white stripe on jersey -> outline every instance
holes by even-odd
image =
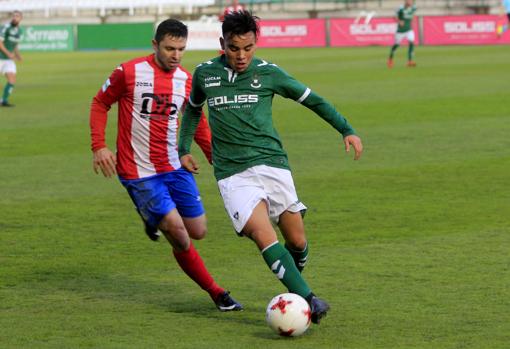
[[[134,99],[134,103],[132,113],[131,140],[131,144],[133,148],[134,154],[133,154],[139,178],[155,175],[156,171],[150,160],[150,120],[142,119],[136,110],[141,110],[141,105],[143,101],[141,97],[142,93],[154,93],[154,70],[147,61],[144,61],[135,65],[135,76]],[[136,84],[139,81],[151,81],[150,87]],[[152,99],[150,99],[146,110],[152,110]]]
[[[310,88],[307,88],[304,93],[297,101],[298,103],[302,103],[308,96],[311,92]]]
[[[205,101],[199,104],[194,103],[191,98],[190,96],[189,100],[189,104],[194,107],[196,108],[201,107],[205,104]]]
[[[181,167],[177,150],[177,127],[178,129],[177,112],[181,109],[185,99],[186,93],[186,83],[188,76],[184,71],[177,67],[172,80],[173,89],[172,87],[172,101],[177,107],[175,118],[171,118],[169,121],[167,137],[168,139],[168,157],[169,162],[174,169],[177,169]]]

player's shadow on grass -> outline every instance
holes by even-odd
[[[78,294],[85,301],[107,300],[114,305],[120,303],[128,303],[153,307],[159,311],[210,318],[216,321],[231,322],[242,322],[246,324],[260,324],[260,321],[239,315],[244,312],[233,312],[223,313],[218,311],[211,299],[207,294],[191,282],[182,285],[170,283],[166,281],[160,283],[144,280],[143,281],[129,278],[124,275],[108,273],[98,269],[88,269],[84,266],[65,265],[47,269],[40,268],[20,277],[20,281],[24,283],[26,287],[36,292],[38,288],[46,295],[50,289],[56,294],[62,291]],[[196,287],[191,295],[189,287]]]

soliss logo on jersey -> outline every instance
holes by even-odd
[[[141,95],[142,99],[142,106],[140,112],[140,117],[146,120],[169,120],[176,119],[177,117],[178,108],[176,104],[171,102],[171,95],[158,95],[151,93],[144,93]],[[150,101],[152,101],[151,110],[148,110]]]

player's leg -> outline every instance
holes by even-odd
[[[250,217],[242,230],[243,234],[253,240],[261,252],[266,263],[279,280],[285,285],[290,292],[298,294],[305,298],[311,294],[310,288],[297,269],[293,259],[288,251],[278,242],[277,235],[272,225],[268,215],[267,203],[261,200],[255,208],[254,208]]]
[[[308,256],[308,251],[309,251],[302,217],[300,212],[294,212],[286,211],[280,215],[278,225],[285,240],[285,248],[288,250],[292,257],[298,270],[302,272],[306,264]]]
[[[406,36],[409,43],[408,50],[408,64],[407,62],[408,67],[415,67],[416,65],[413,58],[414,58],[414,46],[415,36],[414,31],[411,30],[406,33]]]
[[[277,277],[287,288],[291,293],[295,293],[305,298],[310,305],[312,313],[311,318],[314,323],[318,324],[323,316],[325,316],[329,309],[329,305],[324,301],[315,296],[297,268],[292,257],[289,252],[278,242],[276,234],[269,219],[268,214],[267,205],[265,201],[261,201],[254,209],[242,232],[256,243],[257,247],[261,250],[263,258],[268,266]]]
[[[394,45],[391,47],[389,57],[387,63],[388,68],[392,68],[394,64],[393,58],[394,59],[395,52],[399,47],[402,40],[402,33],[396,32],[394,36]]]
[[[182,270],[203,289],[208,292],[212,299],[216,302],[226,291],[217,285],[212,277],[207,270],[200,256],[192,244],[184,223],[169,192],[165,182],[165,177],[169,174],[165,174],[141,181],[129,181],[121,180],[122,184],[125,186],[137,209],[145,222],[152,227],[156,227],[161,230],[163,234],[172,247],[173,254]],[[219,309],[222,310],[240,310],[238,309]],[[204,215],[203,208],[200,215]]]
[[[220,311],[243,310],[242,305],[233,299],[225,289],[221,288],[214,280],[208,271],[202,259],[196,250],[190,238],[199,240],[205,237],[207,231],[205,211],[201,201],[197,185],[192,174],[184,169],[180,169],[172,172],[166,176],[164,180],[172,199],[175,203],[178,212],[178,216],[183,227],[178,227],[179,229],[183,228],[189,248],[176,249],[173,243],[169,240],[174,248],[174,255],[177,261],[185,273],[205,290],[207,291]],[[165,221],[161,222],[159,228],[166,236],[173,231],[164,226]],[[171,224],[177,220],[167,222]]]
[[[2,97],[2,106],[12,106],[9,102],[9,98],[13,91],[16,81],[16,68],[14,62],[10,60],[8,60],[5,64],[5,71],[6,71],[5,75],[7,79],[7,82],[3,90]]]

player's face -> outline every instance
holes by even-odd
[[[249,32],[242,35],[227,36],[226,38],[220,38],[220,43],[225,52],[226,58],[229,65],[237,72],[243,72],[248,68],[253,58],[256,48],[256,38],[255,33]]]
[[[405,6],[407,7],[411,7],[413,4],[413,0],[406,0],[405,2]]]
[[[16,26],[21,22],[22,18],[22,14],[19,12],[14,12],[12,15],[11,24],[14,26]]]
[[[152,42],[157,64],[163,69],[169,71],[176,69],[181,62],[186,46],[187,38],[181,37],[177,37],[166,35],[158,44],[154,39]]]

